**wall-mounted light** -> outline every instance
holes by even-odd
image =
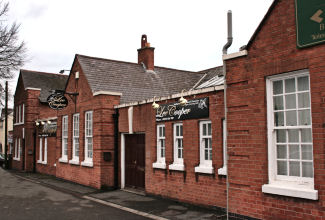
[[[155,95],[153,99],[153,104],[152,105],[153,109],[158,109],[159,108],[159,104],[155,103]]]
[[[188,101],[183,97],[183,91],[186,91],[184,88],[181,93],[181,98],[179,100],[180,105],[185,106],[186,105]]]
[[[37,121],[35,121],[36,126],[39,126],[41,124]]]
[[[41,121],[41,124],[44,125],[46,123],[43,121]]]
[[[51,121],[49,120],[48,119],[47,124],[51,124]]]

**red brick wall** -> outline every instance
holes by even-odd
[[[79,94],[75,104],[71,97],[66,96],[69,101],[69,106],[63,110],[58,111],[58,124],[56,150],[56,158],[57,164],[56,175],[61,178],[82,184],[98,188],[109,186],[113,186],[114,182],[114,163],[113,165],[114,158],[110,161],[104,161],[103,156],[103,152],[111,152],[113,156],[114,146],[114,127],[113,114],[115,113],[114,106],[115,105],[119,104],[119,96],[101,95],[93,96],[92,92],[86,78],[77,61],[74,64],[72,73],[67,84],[66,92],[78,92]],[[64,163],[58,161],[62,154],[62,116],[68,115],[68,160],[72,160],[72,138],[73,114],[76,113],[80,113],[79,144],[79,165]],[[81,163],[84,159],[85,130],[85,112],[91,110],[93,111],[93,167],[82,166]],[[79,70],[79,80],[75,81],[74,72]]]
[[[324,136],[325,111],[324,106],[325,95],[324,91],[325,85],[325,67],[324,63],[325,53],[325,44],[303,49],[297,49],[296,44],[295,7],[294,0],[280,0],[258,33],[255,39],[248,49],[248,56],[226,61],[227,69],[227,105],[229,110],[228,117],[228,139],[229,163],[230,201],[229,206],[231,212],[262,219],[321,219],[325,214],[325,182],[324,175],[325,171]],[[312,112],[315,188],[319,194],[319,200],[315,201],[267,194],[262,193],[262,185],[268,183],[268,161],[267,130],[266,87],[266,76],[278,74],[301,69],[309,69],[310,75]]]
[[[222,133],[222,118],[224,117],[223,96],[223,91],[196,96],[195,98],[204,97],[209,97],[209,106],[210,116],[209,118],[212,122],[212,129],[213,165],[215,175],[199,174],[195,175],[194,168],[199,165],[199,119],[183,120],[183,133],[184,155],[184,160],[186,175],[184,180],[184,172],[174,171],[169,172],[168,165],[173,163],[173,132],[172,124],[178,121],[165,122],[166,142],[166,160],[167,170],[153,169],[152,165],[156,160],[156,130],[155,111],[150,104],[134,106],[133,113],[133,133],[141,132],[145,133],[146,162],[145,173],[145,189],[147,193],[154,194],[179,200],[185,202],[222,207],[226,207],[225,178],[217,175],[217,170],[223,166]],[[119,109],[119,132],[128,133],[128,108]],[[175,99],[168,102],[176,102],[179,101]],[[191,96],[186,99],[192,99],[195,97]]]

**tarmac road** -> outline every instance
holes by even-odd
[[[19,178],[0,167],[0,219],[3,220],[36,219],[49,220],[80,219],[89,219],[93,220],[100,219],[106,219],[113,220],[117,219],[130,220],[136,220],[149,219],[147,218],[117,209],[74,196],[70,194],[54,190],[36,183]]]

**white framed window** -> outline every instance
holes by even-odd
[[[198,167],[195,167],[195,172],[207,173],[212,174],[214,170],[213,171],[212,162],[212,128],[211,121],[200,121],[199,124],[200,140],[199,144],[200,150],[200,163]]]
[[[43,152],[42,151],[43,145],[42,147],[42,142],[43,142],[42,138],[38,138],[40,139],[39,144],[39,158],[38,162],[41,163],[43,159],[42,156]]]
[[[85,148],[84,146],[85,152],[85,158],[81,165],[85,166],[89,166],[92,167],[93,165],[93,113],[92,111],[88,111],[86,112],[85,113]]]
[[[79,124],[80,119],[80,115],[78,114],[74,114],[73,117],[73,146],[72,153],[73,151],[72,160],[69,161],[69,163],[75,164],[79,164],[79,128],[80,122]]]
[[[23,104],[16,106],[15,119],[15,124],[24,124],[24,110],[25,112],[24,108],[25,108],[24,104]]]
[[[47,156],[48,150],[47,141],[47,137],[45,137],[44,140],[44,155],[43,164],[47,164]]]
[[[61,162],[67,162],[68,160],[68,116],[66,115],[67,116],[62,116],[62,154],[60,159],[58,160]]]
[[[306,69],[285,74],[274,76],[267,78],[267,105],[268,127],[268,144],[269,178],[269,184],[263,185],[262,192],[303,198],[314,199],[318,199],[318,193],[314,188],[313,155],[312,126],[310,92],[309,73]]]
[[[173,136],[174,144],[173,142],[174,159],[173,164],[169,165],[169,169],[174,170],[184,170],[183,157],[183,124],[181,123],[177,123],[173,124]]]
[[[157,160],[153,165],[154,168],[159,168],[164,169],[166,168],[165,157],[165,125],[157,125]]]
[[[22,139],[18,138],[18,152],[17,159],[20,160],[21,150],[21,140]]]
[[[15,141],[15,145],[14,154],[14,159],[17,159],[18,157],[18,140],[16,137]]]

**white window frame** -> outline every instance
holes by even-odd
[[[43,148],[42,143],[43,141],[41,137],[39,139],[39,160],[36,162],[41,163],[42,163],[43,159],[42,154],[43,154],[42,149]]]
[[[44,153],[43,162],[41,163],[46,164],[47,164],[47,156],[48,150],[47,141],[47,137],[44,137]]]
[[[94,150],[93,137],[93,111],[86,111],[85,114],[85,136],[84,155],[84,160],[81,164],[82,166],[86,166],[93,167],[93,154]],[[89,140],[91,140],[92,150],[90,151],[88,147],[89,147]],[[91,152],[91,157],[88,156],[89,152]]]
[[[68,115],[64,115],[66,116],[62,116],[62,137],[61,142],[62,140],[62,144],[61,148],[62,150],[61,159],[60,157],[59,162],[63,162],[67,163],[68,161]],[[65,147],[66,149],[66,155],[65,152]]]
[[[223,167],[218,169],[218,175],[227,175],[227,151],[226,142],[227,132],[227,128],[226,119],[223,119],[222,122],[223,138]]]
[[[195,172],[211,174],[215,173],[214,172],[214,170],[212,166],[212,124],[210,120],[199,121],[199,126],[200,140],[199,144],[200,152],[200,162],[199,166],[195,167]],[[211,152],[211,157],[210,159],[206,159],[205,156],[205,150],[206,152],[205,145],[205,140],[207,139],[211,141],[207,143],[211,143],[211,145],[208,149],[208,157],[210,157],[210,150]],[[207,126],[206,129],[207,134],[203,134],[203,126]],[[211,129],[211,134],[208,134],[208,130],[209,124]]]
[[[266,80],[267,105],[268,139],[268,165],[269,183],[262,186],[262,192],[273,194],[295,197],[316,200],[318,199],[318,191],[314,189],[314,178],[286,176],[280,175],[277,174],[277,161],[276,138],[276,129],[297,129],[308,128],[312,129],[312,123],[309,125],[305,125],[289,126],[287,125],[276,127],[274,123],[274,116],[273,89],[273,81],[283,80],[291,78],[295,78],[305,76],[309,76],[309,70],[301,70],[284,74],[268,77]],[[309,79],[309,97],[311,96],[310,89],[310,76]],[[310,113],[311,111],[311,103],[309,103],[310,107]],[[312,117],[310,114],[310,120],[312,121]],[[299,121],[299,115],[296,120]],[[283,101],[283,105],[285,105],[285,101]],[[295,103],[298,105],[298,102]]]
[[[166,164],[165,160],[166,150],[165,131],[165,125],[163,124],[159,124],[161,125],[157,125],[157,160],[154,164],[153,162],[153,168],[167,169],[166,168]],[[164,151],[164,155],[161,154],[162,150]]]
[[[21,140],[22,139],[18,138],[18,152],[17,159],[20,160],[21,150]]]
[[[73,115],[73,122],[72,139],[73,143],[72,150],[72,160],[69,161],[70,164],[74,164],[79,165],[79,161],[80,143],[80,138],[79,140],[80,132],[80,115],[81,114],[77,113]],[[76,155],[76,150],[77,150],[76,146],[78,145],[78,155]]]
[[[180,125],[182,128],[182,132],[180,133],[183,133],[183,123],[174,123],[173,126],[173,143],[174,159],[173,164],[169,165],[169,169],[172,170],[176,170],[183,171],[185,170],[184,163],[184,151],[183,138],[183,134],[177,135],[177,129]],[[179,158],[178,140],[181,140],[182,146],[182,156],[183,157]]]
[[[24,124],[24,116],[25,108],[24,104],[20,104],[22,105],[18,105],[16,106],[16,110],[15,115],[16,113],[15,121],[14,125],[19,125]]]
[[[14,155],[15,153],[14,158],[16,161],[18,158],[18,140],[16,137],[15,142],[15,150]]]

